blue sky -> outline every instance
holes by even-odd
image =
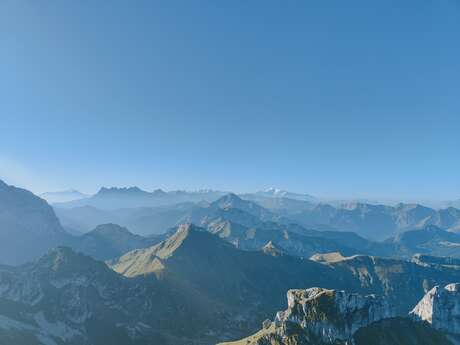
[[[37,192],[73,188],[94,193],[101,185],[138,186],[145,188],[184,189],[212,188],[239,191],[257,190],[271,186],[323,196],[451,199],[460,197],[460,86],[460,44],[460,4],[455,1],[262,1],[43,1],[8,0],[0,2],[0,178]]]

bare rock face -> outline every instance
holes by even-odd
[[[262,249],[262,250],[265,254],[270,255],[275,257],[283,255],[283,251],[278,248],[272,241],[269,241]]]
[[[460,283],[448,284],[444,287],[436,286],[427,293],[415,307],[410,314],[416,320],[420,320],[428,322],[436,329],[454,334],[460,334]]]
[[[365,296],[341,291],[318,288],[311,288],[304,290],[290,290],[287,295],[288,301],[288,309],[277,313],[275,320],[276,331],[278,336],[286,338],[294,331],[298,333],[299,329],[310,338],[322,343],[331,344],[342,342],[353,345],[353,334],[359,329],[377,321],[387,318],[394,317],[396,313],[385,298],[372,295]]]

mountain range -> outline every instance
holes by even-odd
[[[133,249],[149,246],[164,239],[167,233],[145,237],[133,234],[127,229],[115,224],[100,224],[86,234],[77,236],[68,232],[63,228],[52,207],[43,199],[26,190],[8,185],[0,180],[0,264],[20,264],[36,259],[52,248],[63,245],[71,247],[76,250],[91,255],[97,259],[104,260],[113,258]]]
[[[312,229],[293,220],[300,204],[311,202],[275,196],[277,205],[296,205],[296,211],[262,206],[262,202],[227,193],[212,201],[186,202],[171,205],[117,209],[99,209],[93,206],[82,206],[74,209],[54,208],[59,212],[85,211],[78,215],[73,213],[75,220],[95,226],[84,234],[76,236],[69,233],[45,200],[27,191],[1,182],[0,190],[0,343],[32,345],[123,344],[134,345],[161,344],[190,345],[208,345],[245,337],[263,326],[257,334],[244,339],[243,344],[316,345],[345,343],[390,345],[409,344],[456,344],[458,337],[456,315],[458,294],[451,283],[460,281],[460,234],[432,224],[435,218],[444,224],[455,223],[456,209],[435,211],[439,218],[433,217],[432,209],[400,205],[396,207],[345,205],[338,209],[357,213],[357,219],[400,211],[400,217],[391,218],[404,229],[384,241],[372,241],[350,231]],[[112,218],[103,218],[104,222],[91,224],[85,217],[87,210],[133,220],[145,219],[143,235],[133,233],[123,224],[110,222]],[[164,215],[161,221],[170,225],[148,233],[147,227]],[[288,309],[269,320],[283,305],[288,291]],[[302,208],[300,213],[314,211],[318,206]],[[122,192],[137,194],[136,190]]]
[[[409,230],[420,229],[430,225],[454,232],[460,230],[460,210],[453,207],[442,209],[435,209],[416,204],[400,204],[393,206],[354,202],[336,205],[321,203],[317,199],[306,194],[299,194],[270,189],[263,192],[241,194],[232,204],[232,209],[240,209],[251,215],[250,209],[243,208],[250,205],[255,211],[259,205],[260,215],[253,215],[265,221],[274,221],[286,223],[295,223],[305,227],[320,230],[347,231],[355,232],[361,236],[373,240],[384,240]],[[54,205],[56,212],[64,227],[80,232],[85,232],[102,223],[116,223],[127,227],[135,233],[142,234],[161,233],[165,228],[176,226],[181,223],[199,208],[205,208],[226,195],[231,195],[235,198],[235,194],[213,191],[187,192],[180,191],[166,192],[159,190],[147,192],[135,187],[129,188],[102,188],[96,195],[83,199]],[[253,202],[245,206],[239,200],[243,200]]]
[[[166,238],[168,234],[145,237],[133,234],[127,229],[115,224],[100,224],[93,230],[83,235],[76,237],[64,244],[66,244],[76,251],[83,253],[92,257],[97,260],[103,261],[117,257],[131,250],[141,248],[147,247],[160,242]]]
[[[241,337],[254,331],[266,317],[282,307],[285,293],[294,287],[320,286],[330,289],[342,289],[351,293],[386,295],[389,303],[396,304],[395,315],[406,315],[426,292],[436,285],[444,285],[460,279],[460,271],[446,267],[428,267],[405,261],[358,256],[331,263],[321,263],[285,255],[276,256],[260,251],[242,251],[202,228],[187,225],[179,227],[174,235],[156,245],[132,251],[108,263],[113,270],[100,262],[66,248],[53,249],[37,261],[17,267],[2,266],[0,270],[0,300],[3,305],[0,311],[0,342],[6,339],[35,340],[44,344],[85,344],[139,344],[153,343],[170,344],[208,344]]]
[[[166,207],[158,208],[124,209],[116,213],[118,223],[139,230],[138,224],[143,224],[144,233],[155,233],[162,229],[176,226],[182,223],[192,223],[197,224],[242,249],[251,250],[258,250],[271,241],[283,251],[291,255],[309,257],[315,253],[340,252],[345,255],[362,254],[404,257],[408,258],[417,253],[433,255],[448,255],[456,257],[460,255],[460,236],[455,233],[445,231],[429,223],[440,223],[428,221],[421,222],[413,221],[416,216],[399,215],[399,224],[403,223],[402,219],[406,219],[405,226],[415,224],[413,228],[388,239],[384,242],[370,241],[352,232],[340,231],[319,231],[296,224],[290,218],[263,207],[253,201],[245,200],[234,194],[228,194],[211,203],[191,204],[179,204],[176,208]],[[442,220],[441,225],[448,225],[457,222],[458,210],[452,209],[436,211],[428,209],[429,215],[433,211]],[[56,210],[62,219],[74,212],[74,217],[80,219],[90,219],[83,216],[96,212],[91,208],[81,208],[74,210]],[[106,213],[96,213],[101,216],[94,223],[111,221],[111,217]],[[400,207],[406,211],[415,209],[408,207]],[[360,213],[355,217],[362,221]],[[384,206],[384,210],[393,209]],[[149,224],[158,224],[150,228]]]
[[[209,190],[201,190],[192,192],[184,191],[172,191],[166,192],[161,189],[157,189],[151,192],[148,192],[136,187],[119,188],[115,187],[108,188],[102,187],[96,194],[82,199],[65,202],[56,203],[56,206],[63,208],[69,208],[85,206],[91,206],[105,210],[113,210],[123,208],[152,207],[162,206],[188,202],[213,201],[225,194],[225,192]]]
[[[290,217],[293,221],[308,227],[314,227],[319,226],[339,230],[354,231],[362,236],[376,240],[383,240],[405,231],[419,228],[423,228],[429,225],[435,225],[443,229],[454,231],[458,231],[460,224],[460,210],[452,208],[436,210],[416,204],[398,204],[396,207],[380,205],[374,205],[358,203],[344,204],[338,208],[325,204],[318,205],[313,209],[290,215]]]
[[[42,199],[24,190],[3,183],[0,190],[1,212],[0,222],[2,235],[0,262],[8,264],[22,263],[35,258],[47,250],[58,245],[66,245],[96,258],[106,260],[123,254],[131,249],[144,247],[164,238],[169,229],[184,223],[193,223],[203,227],[210,232],[244,250],[259,250],[270,242],[282,252],[291,255],[307,258],[318,253],[339,252],[345,256],[360,254],[409,258],[415,254],[460,256],[460,235],[432,226],[405,232],[384,242],[370,241],[351,232],[339,231],[320,231],[311,229],[292,223],[291,219],[261,206],[256,202],[245,200],[234,194],[227,194],[210,203],[189,203],[153,208],[138,208],[113,211],[103,211],[87,206],[71,209],[55,209],[62,220],[70,211],[76,222],[84,222],[91,230],[84,235],[76,236],[65,231],[72,227],[62,226],[50,206]],[[131,233],[126,226],[137,228],[140,221],[146,228],[142,236]],[[152,222],[159,226],[150,228]],[[11,250],[18,247],[22,250]],[[9,200],[16,200],[15,204]]]
[[[48,192],[40,194],[39,196],[44,199],[49,203],[51,204],[58,203],[69,202],[89,197],[89,195],[85,194],[73,189],[69,189],[69,190],[54,192]]]

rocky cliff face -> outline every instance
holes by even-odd
[[[331,344],[342,341],[353,343],[353,334],[359,329],[379,320],[395,316],[395,311],[384,297],[378,297],[374,295],[363,296],[358,294],[346,293],[345,291],[329,290],[321,288],[312,288],[304,290],[290,290],[287,295],[288,301],[288,309],[277,313],[275,320],[276,334],[282,338],[289,337],[291,329],[301,329],[304,333],[309,334],[311,338],[316,338],[322,342]]]
[[[436,329],[455,334],[460,334],[460,283],[448,284],[444,287],[437,286],[430,290],[416,306],[411,313],[412,317],[417,320],[422,320],[428,322]]]
[[[7,185],[0,179],[0,264],[20,264],[38,257],[51,248],[60,244],[65,243],[69,237],[62,228],[53,210],[45,201],[26,190]]]
[[[444,329],[437,330],[424,322],[419,322],[420,318],[411,319],[407,317],[395,317],[395,312],[386,298],[373,295],[361,295],[335,290],[329,290],[321,288],[313,288],[305,290],[289,290],[288,295],[288,309],[276,314],[275,322],[264,321],[260,331],[246,338],[233,342],[223,343],[219,345],[455,345],[460,344],[459,337],[452,334],[447,334]],[[450,302],[439,306],[441,314],[450,309],[458,309],[457,305]],[[446,289],[447,293],[457,292],[457,284],[451,284]],[[456,313],[452,312],[448,319],[455,319]],[[427,298],[426,305],[432,306],[431,299]]]

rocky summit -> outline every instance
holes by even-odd
[[[312,338],[318,338],[321,342],[334,344],[337,341],[352,341],[353,334],[360,328],[376,321],[394,316],[395,312],[385,298],[372,295],[363,296],[363,295],[347,293],[344,291],[330,290],[321,288],[311,288],[304,290],[291,290],[287,292],[288,305],[288,309],[277,313],[275,320],[275,326],[277,330],[277,336],[284,338],[289,338],[291,329],[300,328]]]
[[[288,308],[276,314],[274,322],[269,324],[266,320],[263,324],[263,330],[251,338],[246,339],[248,344],[278,344],[282,345],[301,344],[354,344],[353,335],[360,329],[372,323],[395,316],[395,311],[385,297],[373,295],[363,295],[315,287],[303,290],[289,290],[287,294]]]
[[[446,328],[434,328],[417,317],[396,317],[395,309],[385,297],[373,295],[362,295],[343,291],[320,288],[311,288],[303,290],[291,290],[287,292],[288,306],[286,310],[277,313],[274,322],[267,320],[262,323],[262,330],[242,340],[219,344],[223,345],[366,345],[450,345],[459,344],[459,338],[454,334],[446,334]],[[457,290],[457,284],[452,284],[447,286],[445,290],[451,293]],[[425,297],[418,305],[426,305],[428,297]],[[452,302],[448,308],[459,309]],[[432,296],[436,289],[432,289],[428,295]]]
[[[421,300],[411,312],[411,316],[415,319],[425,321],[432,325],[433,328],[453,334],[460,334],[460,283],[447,284],[446,287],[436,286],[429,291]]]

